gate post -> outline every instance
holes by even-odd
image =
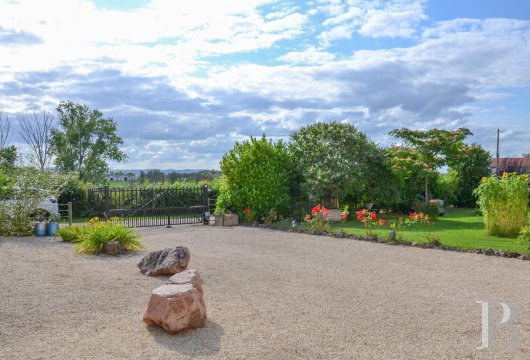
[[[203,214],[203,225],[208,225],[209,221],[210,214],[209,201],[209,195],[208,197],[209,188],[208,184],[204,184],[202,187],[202,196]]]
[[[105,216],[109,216],[106,214],[108,214],[111,208],[111,204],[110,187],[107,185],[105,185],[104,188],[104,199],[105,213],[104,211]]]

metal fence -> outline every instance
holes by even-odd
[[[209,186],[205,186],[178,188],[112,188],[107,186],[88,190],[88,200],[90,217],[97,216],[105,216],[106,218],[117,217],[121,219],[125,225],[133,227],[162,226],[167,226],[183,224],[205,223],[210,212],[209,203]]]

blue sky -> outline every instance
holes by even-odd
[[[386,134],[394,128],[405,127],[421,129],[469,127],[474,134],[472,139],[494,152],[496,129],[502,130],[501,155],[516,155],[530,152],[530,0],[400,0],[382,1],[355,0],[271,1],[267,0],[195,1],[158,0],[111,1],[61,0],[44,2],[35,0],[0,0],[0,107],[15,123],[19,113],[41,108],[54,109],[61,100],[69,100],[97,108],[117,122],[129,163],[112,165],[117,168],[218,168],[219,158],[239,140],[263,134],[275,139],[284,138],[301,127],[317,121],[350,122],[385,147],[396,140]],[[16,134],[11,141],[22,149],[27,149]]]

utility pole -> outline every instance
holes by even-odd
[[[497,138],[496,155],[496,173],[498,173],[499,169],[499,145],[500,129],[497,129]]]

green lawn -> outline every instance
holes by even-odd
[[[485,230],[483,224],[483,217],[475,215],[474,209],[447,209],[446,215],[438,218],[430,227],[439,237],[443,245],[448,246],[453,246],[465,249],[497,249],[522,253],[526,252],[524,247],[515,244],[515,238],[504,238],[488,235]],[[426,234],[430,225],[412,225],[403,227],[398,233],[402,235],[402,240],[407,241],[412,241],[420,243],[426,242]],[[331,227],[333,231],[342,231],[358,235],[366,235],[362,223],[356,220],[351,220],[344,223],[334,223]],[[375,230],[380,228],[376,226],[373,231],[381,238],[386,238],[389,232],[388,227],[383,230]],[[394,219],[401,215],[393,214],[384,214],[380,216],[388,220]],[[530,211],[529,213],[529,224],[530,222]]]

